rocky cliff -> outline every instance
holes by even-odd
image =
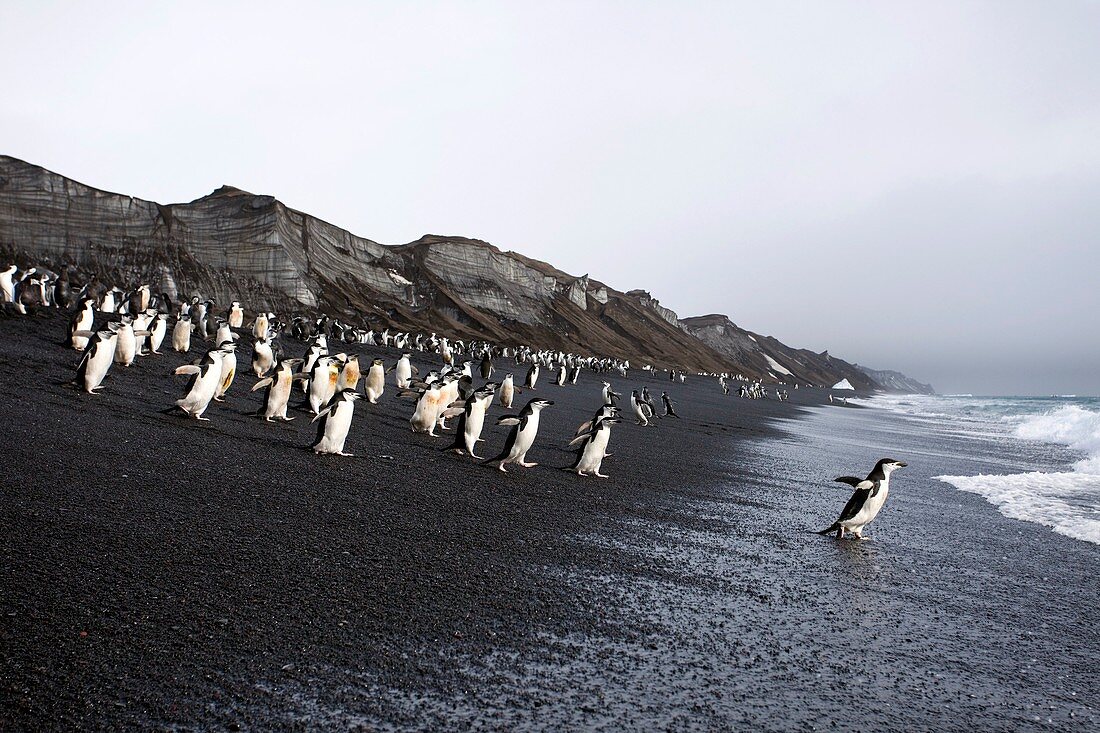
[[[880,387],[874,380],[854,365],[832,356],[827,352],[817,353],[787,346],[774,338],[746,331],[735,324],[725,315],[713,314],[704,316],[681,319],[680,324],[687,331],[743,369],[746,374],[761,375],[774,381],[793,382],[818,386],[830,386],[846,378],[856,389],[869,390]]]
[[[900,372],[891,370],[877,370],[856,364],[855,366],[883,388],[888,391],[909,394],[916,394],[935,395],[936,393],[932,385],[920,382]]]
[[[288,207],[270,196],[256,195],[226,186],[190,203],[166,205],[100,190],[14,158],[0,155],[0,257],[27,265],[46,263],[56,269],[71,266],[126,288],[142,281],[176,298],[198,293],[224,304],[237,299],[254,309],[271,309],[283,314],[322,311],[359,325],[424,330],[464,338],[478,338],[629,359],[635,364],[713,372],[729,371],[786,381],[789,374],[808,383],[823,384],[846,378],[859,387],[874,388],[873,380],[844,361],[787,347],[773,339],[749,334],[718,316],[681,320],[644,290],[617,291],[587,276],[572,276],[549,265],[474,239],[428,235],[406,245],[388,246],[354,235],[334,225]]]

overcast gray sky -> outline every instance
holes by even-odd
[[[875,367],[899,369],[948,393],[1100,393],[1100,8],[1097,2],[529,3],[56,3],[7,1],[0,6],[0,150],[96,186],[162,202],[190,201],[225,183],[278,199],[378,242],[403,243],[428,233],[474,236],[624,289],[645,288],[682,316],[722,312],[744,327]]]

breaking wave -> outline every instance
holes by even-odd
[[[1085,455],[1072,466],[1072,471],[1043,472],[1039,471],[1006,475],[942,476],[935,477],[964,491],[978,494],[996,506],[1001,513],[1008,517],[1042,524],[1061,534],[1077,539],[1100,544],[1100,412],[1077,404],[1065,404],[1041,413],[1000,415],[999,423],[1011,426],[1010,434],[1017,439],[1062,445]]]
[[[1076,405],[1065,405],[1047,413],[1025,417],[1015,429],[1015,435],[1020,438],[1064,445],[1088,455],[1074,465],[1074,470],[1080,473],[1100,475],[1100,412],[1086,409]]]

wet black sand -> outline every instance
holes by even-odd
[[[178,397],[184,380],[170,373],[185,357],[167,352],[112,371],[103,395],[90,397],[59,385],[70,378],[79,355],[59,346],[66,322],[42,317],[0,319],[0,387],[4,480],[0,514],[0,730],[159,728],[211,729],[416,728],[642,729],[813,728],[1004,729],[1095,726],[1099,666],[1096,549],[1002,517],[979,499],[926,480],[934,472],[915,467],[864,544],[840,543],[806,532],[829,523],[846,497],[823,481],[858,467],[801,451],[768,422],[797,415],[797,405],[722,397],[714,380],[695,379],[671,389],[685,420],[616,427],[603,481],[557,471],[571,457],[558,449],[599,404],[599,377],[584,373],[578,385],[558,388],[545,379],[536,393],[554,398],[531,456],[541,466],[504,473],[440,451],[449,441],[410,433],[411,402],[395,397],[391,382],[380,406],[359,402],[347,447],[356,457],[317,457],[306,449],[314,433],[304,412],[289,425],[258,421],[246,345],[229,402],[210,409],[208,424],[158,412]],[[670,383],[638,373],[611,380],[621,393],[646,383],[656,397]],[[486,427],[486,456],[503,444],[504,428]],[[823,392],[792,389],[792,403],[820,404]],[[363,369],[377,352],[392,362],[397,352],[363,349]]]

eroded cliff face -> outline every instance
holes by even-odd
[[[125,289],[144,283],[176,299],[197,294],[223,305],[238,299],[252,310],[273,310],[285,316],[322,311],[353,324],[375,328],[390,327],[629,359],[635,366],[738,373],[767,380],[829,385],[846,378],[859,388],[874,388],[873,379],[846,362],[784,345],[740,329],[723,316],[681,319],[644,289],[621,293],[588,276],[572,276],[547,264],[475,239],[429,235],[406,245],[385,246],[283,205],[271,196],[255,195],[227,186],[189,203],[165,205],[100,190],[13,158],[0,155],[0,257],[26,266],[44,264],[56,270],[71,266]]]
[[[855,364],[857,368],[865,373],[880,386],[888,391],[909,394],[936,395],[935,390],[931,384],[922,383],[900,372],[892,370],[877,370],[861,365]]]
[[[472,239],[428,235],[407,245],[387,246],[352,234],[329,223],[290,208],[275,199],[226,186],[190,203],[165,205],[99,190],[13,158],[0,156],[0,253],[25,265],[45,263],[57,270],[71,265],[125,288],[143,282],[176,298],[199,294],[222,304],[238,299],[253,309],[271,309],[283,314],[320,310],[360,325],[433,331],[457,337],[486,339],[630,359],[635,364],[714,371],[727,369],[725,358],[679,328],[675,315],[644,292],[621,293],[585,276],[575,277],[544,263]]]
[[[723,315],[714,314],[682,319],[680,323],[684,329],[738,365],[744,374],[764,377],[769,380],[828,387],[846,378],[857,389],[870,390],[878,387],[874,380],[854,365],[829,355],[827,351],[820,354],[787,346],[776,339],[747,331],[739,327]]]

